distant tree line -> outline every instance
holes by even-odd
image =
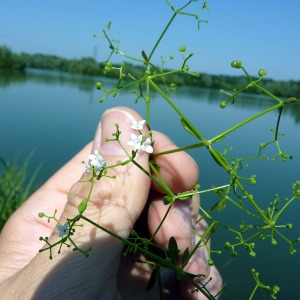
[[[74,74],[81,74],[97,76],[115,77],[119,77],[119,72],[113,69],[109,72],[105,72],[105,64],[97,62],[94,58],[88,57],[84,57],[80,59],[68,59],[52,55],[39,54],[13,53],[7,46],[0,46],[0,69],[19,70],[24,70],[27,68],[32,68],[54,70],[68,72]],[[198,77],[190,75],[180,72],[164,78],[167,82],[171,82],[177,85],[183,85],[203,87],[217,89],[222,89],[230,91],[244,87],[249,83],[248,79],[244,76],[212,75],[203,73]],[[260,84],[274,94],[283,98],[293,97],[300,98],[300,81],[288,80],[290,81],[280,81],[264,78]],[[126,63],[123,69],[124,74],[130,73],[133,77],[138,78],[143,77],[145,70],[143,66],[137,66]],[[245,92],[256,93],[262,93],[257,89],[250,88]],[[162,78],[156,80],[158,83],[163,82]]]

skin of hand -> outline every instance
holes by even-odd
[[[116,129],[114,124],[118,123],[121,133],[120,140],[130,153],[131,149],[127,144],[133,131],[130,127],[133,119],[138,121],[142,119],[135,111],[124,107],[118,107],[106,111],[103,115],[96,132],[94,142],[89,144],[56,173],[38,190],[10,217],[0,236],[0,299],[148,299],[158,299],[158,289],[156,285],[151,291],[144,291],[152,271],[149,265],[133,261],[142,257],[131,254],[126,257],[122,256],[123,246],[120,241],[83,220],[72,238],[81,249],[93,248],[88,258],[78,251],[72,251],[72,247],[63,247],[60,255],[53,249],[53,259],[49,260],[49,251],[38,252],[45,246],[38,238],[49,236],[49,241],[53,243],[59,239],[55,221],[47,222],[47,219],[38,217],[39,211],[51,216],[56,208],[62,225],[68,218],[72,218],[78,214],[78,205],[89,194],[90,182],[77,182],[84,170],[82,163],[96,148],[104,158],[108,166],[124,161],[127,157],[117,142],[106,142],[105,138],[111,138]],[[124,166],[120,166],[108,170],[108,175],[115,175],[116,179],[102,177],[95,185],[84,215],[94,221],[123,237],[128,237],[133,227],[137,232],[148,230],[149,234],[153,234],[168,208],[162,203],[163,193],[138,167],[131,163]],[[196,224],[198,216],[197,206],[191,200],[176,202],[155,238],[155,242],[161,246],[166,247],[171,236],[175,237],[181,252],[197,243],[198,236],[194,232],[203,233],[207,224],[203,222]],[[198,167],[190,156],[183,152],[179,152],[160,156],[155,159],[160,168],[160,175],[174,193],[192,189],[198,181],[199,174]],[[207,252],[204,247],[200,247],[184,270],[196,274],[205,274],[206,278],[212,278],[207,285],[213,295],[221,289],[222,281],[216,268],[207,266]],[[166,274],[164,291],[166,299],[206,299],[202,293],[190,293],[192,286],[183,280],[179,283],[174,276]],[[161,133],[153,131],[154,153],[176,148],[172,141]],[[135,159],[142,167],[149,171],[149,154],[140,150]],[[90,179],[89,174],[83,174],[81,179]],[[145,127],[142,132],[148,132]]]

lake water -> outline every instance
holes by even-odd
[[[41,163],[42,167],[39,176],[39,185],[43,182],[93,138],[95,129],[103,112],[108,108],[120,105],[133,108],[145,117],[145,106],[142,100],[134,105],[134,97],[129,91],[121,90],[116,98],[110,97],[101,104],[97,101],[103,95],[95,89],[95,83],[99,78],[80,76],[48,71],[29,70],[25,73],[9,75],[0,74],[0,155],[7,159],[12,159],[18,156],[21,163],[34,149],[34,155],[30,165],[30,173]],[[281,290],[277,299],[295,299],[299,296],[298,273],[300,264],[299,253],[290,256],[288,243],[277,236],[278,246],[272,247],[268,238],[266,242],[256,241],[256,257],[252,258],[247,250],[238,247],[238,256],[232,259],[229,251],[224,250],[225,241],[235,242],[235,236],[226,230],[219,228],[213,237],[212,248],[216,250],[222,249],[222,254],[212,256],[222,275],[227,289],[222,299],[248,299],[254,284],[251,272],[251,267],[259,271],[262,282],[270,286],[279,285]],[[248,95],[239,98],[235,105],[230,105],[225,109],[219,109],[219,102],[226,97],[217,90],[182,87],[174,93],[172,100],[199,129],[206,138],[211,138],[243,120],[269,107],[272,103],[268,98]],[[251,161],[250,166],[243,171],[244,177],[257,174],[257,184],[249,189],[259,199],[259,203],[267,204],[273,201],[276,193],[282,198],[292,196],[292,185],[296,180],[300,180],[299,168],[300,164],[300,105],[295,105],[283,112],[280,131],[286,134],[280,138],[283,151],[294,156],[294,160],[287,160],[284,164],[279,158],[274,162],[268,160]],[[223,152],[225,145],[233,146],[230,156],[245,157],[255,156],[258,152],[258,143],[267,142],[273,139],[270,128],[276,126],[277,112],[275,111],[245,126],[227,137],[215,147]],[[157,93],[153,95],[151,113],[152,119],[151,128],[167,133],[179,147],[199,142],[181,127],[178,116],[170,110],[167,104]],[[202,189],[207,189],[214,185],[223,185],[228,183],[228,179],[224,171],[214,163],[205,148],[189,151],[199,165],[201,173],[200,183]],[[225,211],[212,213],[215,218],[238,229],[242,220],[255,225],[255,220],[241,214],[239,210],[229,205]],[[294,225],[293,230],[283,230],[291,240],[299,237],[300,222],[299,218],[300,204],[296,202],[287,209],[282,218],[282,225],[288,222]],[[214,194],[203,194],[201,203],[206,210],[216,202]],[[115,81],[101,78],[106,89],[112,88]],[[259,291],[254,299],[270,299],[265,292]],[[277,153],[275,147],[271,147],[265,153],[271,157]],[[299,244],[294,247],[300,252]]]

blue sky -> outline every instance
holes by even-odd
[[[238,75],[242,75],[241,71],[230,68],[230,61],[237,59],[241,60],[251,74],[257,74],[258,69],[263,68],[268,71],[268,78],[288,80],[300,80],[300,0],[294,0],[284,1],[278,0],[208,0],[209,12],[205,11],[200,15],[202,19],[208,19],[208,24],[201,23],[201,28],[199,32],[196,21],[193,17],[177,16],[175,20],[153,59],[154,64],[160,64],[162,55],[165,59],[173,54],[174,60],[166,65],[167,68],[177,68],[182,62],[178,48],[182,45],[187,46],[187,52],[195,52],[189,63],[190,69],[202,73]],[[6,44],[13,52],[39,53],[52,54],[68,58],[80,58],[86,56],[94,57],[100,61],[105,60],[109,52],[108,46],[104,38],[93,38],[94,33],[100,33],[108,21],[112,21],[110,33],[111,37],[120,41],[119,49],[130,55],[140,57],[142,49],[148,54],[173,12],[164,0],[134,0],[130,1],[114,0],[54,0],[50,1],[36,0],[19,1],[15,0],[0,0],[0,45]],[[194,3],[184,11],[190,12],[197,12],[202,2]],[[168,0],[177,8],[187,2],[182,0]],[[122,57],[114,57],[111,61],[116,62],[123,61]]]

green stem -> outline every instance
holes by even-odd
[[[154,88],[168,103],[176,112],[184,121],[188,126],[190,130],[194,133],[196,137],[200,140],[206,145],[207,143],[207,141],[197,129],[188,119],[180,110],[165,94],[152,80],[149,80],[150,83]]]
[[[170,26],[177,14],[177,12],[175,12],[172,16],[168,23],[161,34],[154,46],[148,58],[148,61],[150,61],[159,44]]]
[[[276,109],[283,107],[284,103],[285,102],[281,102],[263,111],[256,114],[257,115],[252,116],[245,120],[235,125],[216,136],[209,140],[208,139],[208,144],[211,144],[219,140],[220,140],[230,133],[241,127],[250,122]]]

